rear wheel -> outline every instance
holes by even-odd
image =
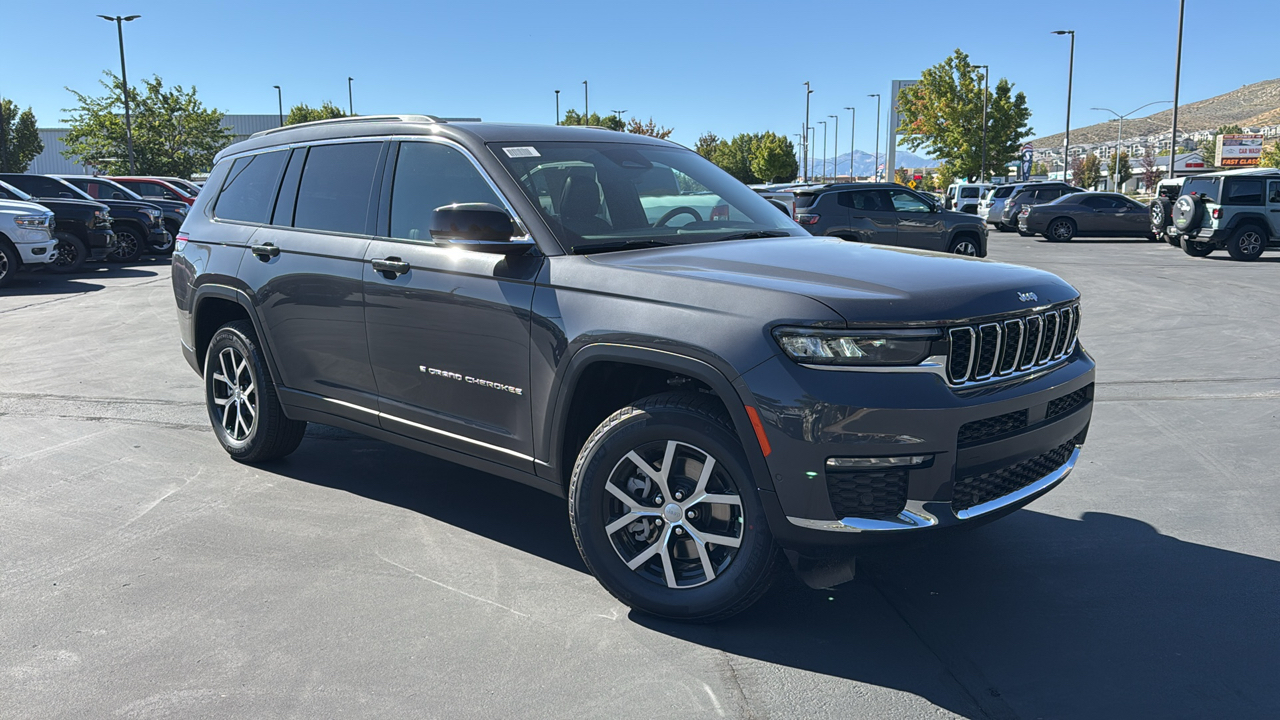
[[[294,451],[302,441],[308,423],[289,419],[284,414],[251,323],[245,319],[224,325],[216,331],[206,353],[204,368],[207,409],[215,434],[227,453],[235,460],[247,463],[257,463],[285,456]]]
[[[48,265],[52,271],[58,273],[73,273],[81,270],[88,256],[88,252],[85,243],[79,238],[69,233],[62,232],[55,234],[57,242],[55,246],[56,258]]]
[[[755,602],[768,588],[776,574],[779,554],[751,479],[745,455],[721,405],[713,398],[697,393],[665,393],[647,398],[614,413],[593,432],[578,456],[570,482],[569,495],[571,527],[582,558],[602,585],[621,601],[641,612],[679,620],[714,621],[733,615]]]
[[[1056,242],[1070,241],[1076,233],[1076,227],[1074,222],[1067,218],[1059,218],[1052,221],[1048,226],[1044,236],[1048,240]]]
[[[1215,248],[1212,244],[1188,239],[1183,239],[1181,243],[1182,248],[1187,255],[1194,257],[1205,257],[1211,254]]]
[[[20,258],[15,248],[5,240],[0,240],[0,288],[5,287],[12,283],[13,279],[17,272],[20,262]]]
[[[138,259],[146,250],[145,239],[136,228],[127,225],[115,229],[117,244],[109,256],[109,261],[121,263],[129,263]]]
[[[1228,241],[1226,247],[1229,254],[1233,259],[1241,261],[1252,261],[1258,259],[1262,254],[1267,242],[1267,237],[1261,229],[1254,225],[1243,225],[1234,232]]]

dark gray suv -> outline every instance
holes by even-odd
[[[1081,308],[1077,291],[1053,274],[995,262],[810,236],[777,208],[692,151],[665,141],[601,129],[444,122],[423,115],[320,121],[262,133],[222,151],[178,238],[172,273],[183,354],[202,377],[214,436],[234,459],[256,464],[297,450],[308,422],[342,427],[565,496],[574,537],[587,566],[611,593],[638,610],[670,618],[708,620],[739,612],[763,593],[785,557],[810,578],[834,572],[860,546],[980,524],[1017,510],[1060,483],[1076,464],[1092,413],[1094,362],[1077,342]],[[538,520],[509,518],[535,533]]]
[[[987,229],[985,223],[973,214],[944,210],[934,201],[901,185],[889,183],[846,183],[805,187],[795,191],[795,220],[814,235],[830,236],[853,241],[907,247],[981,257],[987,254]]]

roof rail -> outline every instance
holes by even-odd
[[[286,125],[254,133],[249,138],[255,138],[297,128],[368,122],[386,122],[390,121],[401,122],[444,123],[443,119],[431,115],[411,114],[351,116]]]

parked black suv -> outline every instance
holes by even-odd
[[[127,200],[144,203],[158,208],[163,212],[162,219],[163,233],[149,233],[147,246],[140,251],[158,254],[167,254],[171,252],[174,240],[189,210],[186,202],[158,197],[144,197],[114,180],[108,178],[83,175],[55,175],[59,178],[77,187],[93,198],[99,200]]]
[[[116,242],[108,259],[117,262],[130,262],[144,253],[150,244],[164,244],[166,234],[162,224],[162,211],[153,204],[129,200],[92,198],[81,189],[59,178],[44,175],[0,173],[0,179],[34,196],[43,204],[45,199],[69,198],[101,203],[109,208]]]
[[[1020,508],[1057,484],[1073,469],[1091,422],[1094,363],[1077,342],[1079,294],[1053,274],[1018,266],[808,235],[774,206],[694,152],[662,140],[600,129],[444,122],[421,115],[329,120],[260,133],[222,152],[177,241],[172,274],[184,355],[202,377],[215,436],[234,459],[258,463],[296,450],[308,421],[343,427],[566,496],[575,539],[588,568],[620,600],[645,612],[681,619],[713,619],[740,611],[765,591],[782,548],[843,558],[861,544],[985,522]]]
[[[105,260],[115,247],[115,236],[111,228],[112,222],[108,207],[100,203],[61,197],[36,199],[30,194],[4,181],[5,175],[0,175],[0,199],[37,202],[55,213],[56,259],[48,265],[53,272],[69,273],[79,271],[87,260]]]
[[[830,236],[853,241],[908,247],[973,256],[985,257],[987,249],[987,231],[985,223],[972,214],[941,209],[934,200],[895,183],[843,183],[804,187],[795,191],[795,220],[814,235]]]

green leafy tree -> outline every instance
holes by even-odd
[[[706,158],[710,159],[715,149],[722,140],[714,133],[709,131],[700,136],[695,147],[695,151],[700,155]]]
[[[137,174],[185,177],[211,169],[213,157],[232,140],[232,132],[221,125],[223,113],[217,109],[205,108],[197,97],[195,86],[188,91],[181,86],[166,87],[158,76],[143,80],[146,92],[140,93],[134,86],[129,89],[134,154]],[[119,78],[110,72],[105,72],[107,80],[99,81],[107,94],[100,96],[90,96],[67,88],[76,98],[79,106],[63,110],[71,115],[65,120],[70,129],[64,139],[67,149],[61,153],[69,159],[96,167],[107,174],[128,174],[130,170],[126,131],[123,113],[124,88]]]
[[[24,173],[33,159],[43,152],[44,147],[37,130],[35,117],[30,107],[20,113],[17,105],[11,100],[0,100],[0,172]]]
[[[905,168],[897,168],[894,173],[894,180],[897,184],[906,185],[911,179],[908,174],[908,170]]]
[[[585,126],[604,127],[611,130],[622,131],[626,130],[626,122],[615,114],[608,115],[603,117],[596,113],[585,116],[573,109],[569,109],[565,113],[560,124],[566,126]]]
[[[1261,156],[1260,165],[1263,167],[1280,168],[1280,142],[1275,142],[1268,147],[1264,148]]]
[[[1036,176],[1047,176],[1049,173],[1049,169],[1046,163],[1042,161],[1035,161],[1032,166],[1031,175]]]
[[[626,129],[626,123],[621,117],[616,114],[611,114],[600,118],[599,126],[611,130],[621,132]]]
[[[982,163],[983,74],[981,69],[970,63],[968,55],[957,48],[954,54],[938,64],[925,70],[917,84],[900,90],[897,107],[902,116],[901,132],[904,144],[914,152],[924,148],[932,156],[942,160],[953,176],[975,177],[981,173]],[[1012,93],[1013,84],[1001,77],[987,97],[987,148],[986,167],[990,173],[1020,158],[1022,143],[1033,133],[1028,124],[1030,114],[1024,92]]]
[[[954,171],[950,167],[945,163],[937,169],[936,177],[936,187],[944,190],[952,184],[956,178]]]
[[[798,175],[799,165],[796,159],[794,146],[790,140],[771,132],[765,132],[757,137],[751,154],[750,167],[752,175],[766,182],[790,181]]]
[[[1097,155],[1093,153],[1090,153],[1079,161],[1078,169],[1073,168],[1074,178],[1075,184],[1086,189],[1092,189],[1099,183],[1102,177],[1101,162]]]
[[[313,108],[306,104],[299,104],[292,107],[285,120],[285,125],[292,125],[302,123],[346,117],[346,113],[341,108],[326,100],[319,108]]]
[[[1243,129],[1238,125],[1233,124],[1219,127],[1215,133],[1210,137],[1197,143],[1197,149],[1206,163],[1206,167],[1216,166],[1217,139],[1220,135],[1229,134],[1239,134],[1243,133]]]
[[[673,133],[674,129],[656,125],[652,117],[646,123],[642,123],[635,118],[631,118],[627,123],[625,128],[626,132],[634,134],[644,135],[661,139],[666,139]]]
[[[752,172],[751,165],[759,135],[743,133],[736,136],[730,141],[720,141],[712,152],[710,160],[734,177],[744,183],[749,184],[762,182],[762,180]]]
[[[1117,191],[1125,185],[1134,175],[1129,156],[1127,152],[1120,152],[1115,160],[1115,169],[1112,174],[1119,173],[1119,179]]]

